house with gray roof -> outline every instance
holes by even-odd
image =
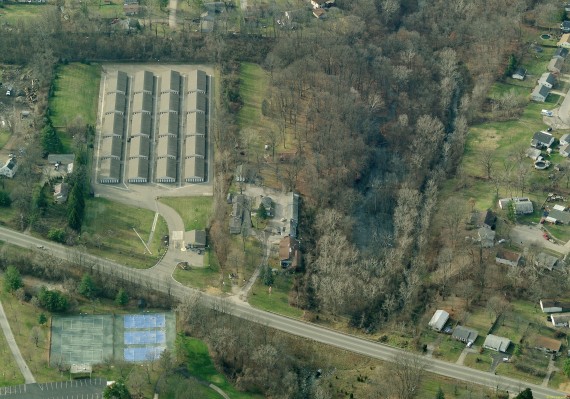
[[[552,222],[553,223],[570,224],[570,212],[566,211],[562,211],[557,209],[553,209],[548,212],[548,221]]]
[[[494,246],[494,241],[496,233],[495,231],[485,227],[482,227],[478,229],[478,241],[483,248],[490,248]]]
[[[469,343],[469,342],[474,343],[478,336],[478,332],[475,330],[462,326],[459,325],[454,328],[452,335],[452,339],[453,338],[462,342]]]
[[[230,230],[230,234],[240,234],[242,230],[242,226],[244,214],[246,206],[246,199],[244,195],[240,194],[235,196],[232,208],[232,214],[230,220],[230,224],[229,228]]]
[[[562,313],[558,313],[550,315],[551,319],[551,321],[554,327],[567,327],[569,326],[570,318],[570,313],[566,312]]]
[[[521,67],[520,67],[516,69],[516,71],[512,74],[512,78],[515,79],[520,80],[524,80],[526,76],[527,72],[527,70]]]
[[[185,232],[183,237],[184,245],[187,249],[194,248],[201,249],[206,247],[206,230],[192,230]]]
[[[512,202],[515,212],[515,214],[530,214],[534,211],[532,202],[529,198],[523,197],[513,197],[511,198],[504,198],[499,200],[499,207],[504,210],[508,210],[509,204]]]
[[[567,57],[569,52],[568,48],[560,47],[555,51],[554,56],[557,57],[565,58]]]
[[[489,334],[486,338],[482,347],[499,352],[506,352],[511,343],[510,339]]]
[[[535,132],[532,139],[531,140],[531,146],[539,149],[543,148],[547,148],[551,147],[554,143],[555,139],[553,135],[547,132],[541,131],[537,132]]]
[[[544,85],[538,84],[534,89],[530,96],[533,101],[540,102],[545,102],[547,97],[550,93],[550,89]]]
[[[544,72],[541,76],[538,81],[538,84],[541,85],[545,86],[550,89],[556,84],[556,79],[555,75],[549,72]]]
[[[564,58],[558,57],[553,57],[550,61],[547,67],[547,70],[556,75],[557,75],[561,72],[564,62]]]
[[[536,257],[534,261],[535,266],[539,268],[548,269],[546,270],[552,271],[556,266],[559,260],[557,257],[551,255],[544,252],[540,252]]]
[[[556,299],[541,299],[539,303],[540,303],[541,309],[544,313],[559,313],[566,312],[570,311],[570,302],[564,301],[560,301]]]

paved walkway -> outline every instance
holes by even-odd
[[[27,384],[31,383],[35,383],[36,381],[25,361],[22,356],[14,337],[5,313],[2,305],[0,302],[0,325],[6,338],[6,340],[22,374],[24,377]]]
[[[461,365],[463,365],[467,354],[472,353],[477,353],[476,349],[465,347],[456,362],[456,364]]]
[[[548,364],[546,376],[544,378],[542,384],[541,382],[541,386],[546,387],[548,386],[548,383],[551,377],[552,373],[559,370],[555,365],[555,364],[551,357],[549,360],[549,364]]]

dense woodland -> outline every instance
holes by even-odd
[[[60,8],[48,6],[39,20],[23,21],[14,27],[0,26],[0,58],[2,62],[28,65],[45,88],[51,84],[57,62],[100,60],[213,62],[222,70],[222,108],[217,112],[214,136],[217,149],[216,164],[216,202],[211,229],[214,248],[221,264],[227,261],[224,199],[238,156],[234,145],[241,140],[235,114],[239,107],[239,62],[246,61],[261,63],[271,76],[271,86],[263,112],[275,119],[280,130],[268,133],[264,140],[275,143],[292,134],[295,157],[285,168],[287,189],[295,189],[303,194],[301,233],[305,255],[304,268],[296,274],[295,291],[301,293],[301,306],[312,311],[348,317],[353,326],[372,332],[394,321],[413,327],[438,295],[445,297],[455,287],[468,303],[476,300],[481,288],[490,285],[520,296],[547,294],[567,284],[563,279],[529,277],[524,270],[501,276],[487,267],[486,255],[475,247],[467,248],[457,240],[467,205],[439,199],[440,187],[457,172],[470,124],[479,120],[490,85],[504,74],[510,56],[520,57],[526,47],[524,31],[532,26],[555,26],[561,15],[554,1],[512,0],[467,0],[452,2],[440,0],[337,0],[337,16],[324,21],[310,20],[294,29],[271,29],[269,34],[232,35],[222,28],[204,36],[185,28],[175,32],[150,27],[131,31],[112,31],[108,22],[79,11],[75,17],[64,21]],[[280,350],[269,343],[254,350],[257,355],[247,358],[236,348],[213,348],[218,355],[236,350],[235,356],[221,362],[240,385],[277,393],[282,387],[268,386],[249,370],[249,362],[265,362]],[[213,331],[221,337],[211,341],[233,346],[228,333],[230,326],[221,325]],[[302,383],[304,370],[294,375],[285,374],[278,379]],[[47,96],[38,98],[38,111],[47,109]],[[273,364],[260,363],[261,369],[280,368]],[[311,397],[299,388],[299,397]],[[37,120],[37,126],[44,126],[47,120]],[[436,213],[440,223],[433,227]]]

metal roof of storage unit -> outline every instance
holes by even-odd
[[[101,158],[100,165],[98,177],[100,183],[118,183],[120,179],[120,160],[117,158]]]
[[[194,93],[189,93],[187,101],[187,107],[186,107],[188,112],[206,112],[206,98],[204,94],[197,92],[192,92]]]
[[[118,93],[113,93],[106,96],[105,101],[105,114],[114,113],[124,113],[126,106],[126,99],[124,94]]]
[[[170,71],[162,75],[161,89],[161,93],[173,92],[174,93],[179,93],[180,89],[180,76],[179,72],[171,70]]]
[[[110,137],[105,137],[101,139],[100,156],[103,157],[113,157],[120,158],[122,151],[122,138],[118,136],[108,136]]]
[[[162,113],[170,112],[174,112],[179,113],[179,106],[180,98],[178,94],[174,93],[163,93],[160,98],[160,103],[159,112]]]
[[[159,136],[171,134],[178,135],[178,130],[179,126],[178,121],[178,115],[170,113],[160,114],[159,121]]]
[[[128,163],[128,178],[129,182],[135,182],[144,183],[148,181],[149,166],[149,162],[148,157],[140,156],[142,157],[133,157],[129,158]]]
[[[188,93],[196,91],[206,92],[207,86],[207,76],[205,72],[201,70],[194,70],[189,73],[188,78]]]
[[[176,137],[171,135],[166,136],[162,136],[158,139],[157,150],[157,156],[160,157],[169,156],[176,157],[177,155],[178,141]]]
[[[133,114],[143,112],[148,113],[152,113],[153,109],[152,108],[152,94],[145,92],[141,92],[139,93],[135,93],[133,98],[132,109]]]
[[[150,114],[143,113],[139,113],[133,115],[131,126],[131,135],[132,137],[140,135],[150,136],[151,132],[152,124],[152,120]]]
[[[186,135],[205,135],[205,114],[198,112],[188,112],[186,116],[186,125],[185,127],[186,131]]]
[[[156,181],[161,182],[176,182],[176,159],[172,157],[162,157],[157,160],[156,169]]]
[[[150,141],[148,136],[136,136],[131,138],[130,147],[129,153],[130,157],[143,156],[148,156],[150,151]]]
[[[149,94],[153,92],[153,73],[149,71],[142,70],[137,72],[136,73],[134,79],[134,86],[133,90],[135,94],[145,92]]]
[[[194,135],[188,137],[186,141],[185,151],[186,149],[185,156],[191,156],[195,155],[203,157],[205,156],[205,137],[201,135]]]
[[[102,133],[101,133],[103,137],[108,136],[117,135],[122,136],[124,131],[124,116],[121,114],[112,113],[112,114],[105,115],[102,127]]]
[[[203,181],[205,177],[205,162],[203,158],[197,157],[187,157],[185,160],[185,168],[184,173],[186,181]]]
[[[109,75],[106,82],[106,94],[116,93],[118,92],[124,94],[126,93],[128,79],[128,75],[124,72],[118,71]]]

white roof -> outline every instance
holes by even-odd
[[[431,327],[437,330],[441,330],[442,329],[449,318],[449,313],[443,310],[437,310],[434,314],[429,323],[427,324]]]
[[[564,211],[567,209],[564,206],[556,204],[557,205],[552,206],[554,207],[552,208],[560,211]]]
[[[483,346],[490,349],[501,352],[506,352],[511,342],[510,339],[489,334],[486,338],[484,343]]]

